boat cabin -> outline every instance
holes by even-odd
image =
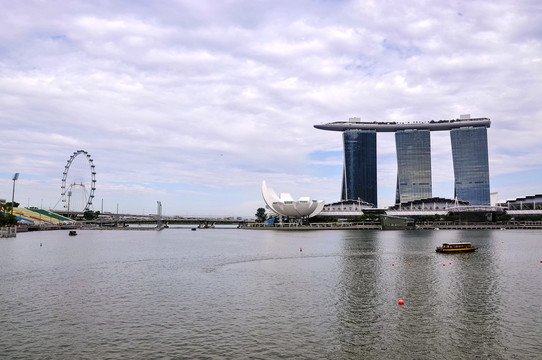
[[[471,243],[465,242],[460,242],[458,243],[444,243],[442,246],[443,249],[455,249],[468,248],[472,247]]]

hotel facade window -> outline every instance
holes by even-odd
[[[396,204],[429,198],[432,198],[431,163],[430,130],[402,130],[395,133],[396,143],[397,164],[398,168],[396,191]]]
[[[377,206],[377,162],[376,139],[376,131],[372,130],[366,130],[350,129],[343,131],[344,155],[344,162],[341,197],[341,200],[360,200],[368,202]]]
[[[454,196],[459,200],[469,201],[473,205],[490,205],[490,192],[489,175],[488,154],[487,129],[482,127],[466,127],[450,130],[455,181]]]

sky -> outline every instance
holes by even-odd
[[[492,119],[488,134],[491,191],[501,200],[542,193],[542,3],[538,0],[501,1],[340,1],[323,0],[223,1],[189,0],[163,1],[122,0],[114,1],[0,1],[0,198],[11,202],[14,172],[21,173],[15,184],[15,200],[23,206],[62,209],[61,182],[68,159],[78,150],[88,151],[96,168],[96,186],[93,209],[97,211],[142,214],[156,213],[159,200],[166,215],[197,216],[252,216],[265,205],[260,191],[263,180],[278,193],[289,192],[295,198],[306,196],[329,203],[340,199],[343,156],[342,133],[314,129],[313,125],[357,117],[364,121],[425,121],[458,118],[462,114]],[[433,196],[453,198],[453,167],[449,132],[431,132]],[[394,133],[378,133],[378,207],[394,205],[397,170]],[[90,185],[90,166],[85,156],[75,156],[67,176],[68,184],[83,184],[88,193]],[[83,198],[83,186],[73,186],[72,198]]]

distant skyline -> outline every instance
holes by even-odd
[[[317,130],[312,125],[358,117],[363,121],[424,121],[459,118],[461,114],[492,119],[488,134],[490,189],[502,200],[542,192],[542,101],[542,3],[536,0],[504,1],[385,2],[363,1],[143,1],[33,1],[15,2],[0,0],[0,127],[1,131],[0,198],[11,202],[12,174],[19,172],[14,199],[23,206],[59,207],[63,168],[73,152],[82,149],[92,155],[97,175],[94,209],[113,212],[156,213],[156,201],[161,201],[164,215],[253,216],[257,208],[265,206],[260,187],[263,180],[278,193],[289,192],[296,199],[303,195],[328,203],[340,200],[343,154],[341,133]],[[433,196],[453,198],[453,168],[449,132],[431,133]],[[397,170],[394,135],[377,134],[379,207],[394,205]]]

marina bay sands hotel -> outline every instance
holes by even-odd
[[[470,118],[470,115],[461,115],[460,119],[410,123],[382,122],[361,122],[359,118],[350,118],[348,122],[335,122],[313,126],[318,129],[343,132],[344,152],[344,161],[341,200],[361,200],[377,206],[377,132],[395,132],[395,138],[398,169],[396,191],[396,204],[432,198],[430,131],[450,131],[452,150],[454,177],[454,197],[459,200],[467,201],[474,205],[490,205],[490,195],[487,132],[491,121],[487,118]]]

